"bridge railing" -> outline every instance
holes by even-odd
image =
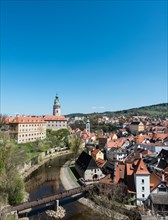
[[[40,205],[42,205],[53,202],[54,201],[63,199],[80,193],[91,190],[93,188],[93,184],[89,184],[91,185],[83,186],[79,187],[64,191],[55,195],[50,196],[39,199],[33,201],[25,202],[19,205],[15,206],[11,206],[4,208],[1,212],[1,214],[9,213],[15,211],[19,212],[27,209],[36,207]]]

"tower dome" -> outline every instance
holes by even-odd
[[[56,95],[54,100],[53,111],[53,115],[58,116],[62,115],[61,114],[61,108],[59,99],[58,95]]]

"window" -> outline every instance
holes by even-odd
[[[166,188],[160,188],[159,186],[159,192],[166,192]]]
[[[144,180],[143,178],[141,183],[144,184]]]
[[[142,195],[143,199],[145,196],[143,193]]]
[[[162,183],[158,188],[159,192],[166,192],[166,188]]]
[[[142,191],[144,191],[144,189],[146,188],[142,187]]]

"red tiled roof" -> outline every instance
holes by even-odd
[[[124,140],[122,139],[118,139],[115,141],[108,141],[107,144],[107,148],[117,147],[117,148],[121,147],[124,143]]]
[[[150,174],[145,164],[146,163],[144,163],[142,158],[140,158],[136,166],[135,171],[136,174]]]
[[[43,117],[45,121],[66,121],[67,119],[63,116],[57,116],[51,115],[47,115]]]
[[[95,133],[90,133],[90,138],[97,136],[95,134]]]
[[[168,134],[162,133],[154,133],[153,139],[154,138],[156,140],[163,140],[168,137]]]
[[[88,136],[87,134],[82,134],[81,138],[84,140],[86,140]]]
[[[150,190],[152,191],[161,183],[161,179],[154,173],[151,173],[150,176]]]
[[[151,139],[150,136],[146,135],[138,135],[136,139],[136,143],[140,144],[141,143],[145,140],[147,139]]]
[[[96,163],[98,166],[99,167],[103,167],[107,161],[104,160],[100,158],[99,157],[96,161]]]
[[[128,163],[126,163],[126,178],[128,190],[129,193],[135,193],[136,192],[134,180],[134,168],[133,170],[132,164]]]
[[[95,156],[101,151],[98,149],[93,149],[92,153],[90,153],[94,156]]]
[[[24,116],[19,116],[15,117],[7,117],[6,120],[7,124],[14,123],[18,124],[21,123],[40,123],[44,122],[44,119],[41,117]]]
[[[125,168],[125,164],[118,164],[116,168],[116,174],[115,181],[117,184],[120,180],[124,180]]]

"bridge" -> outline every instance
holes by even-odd
[[[0,219],[5,219],[6,216],[11,213],[15,213],[17,216],[19,212],[21,212],[38,207],[38,206],[47,205],[53,203],[55,203],[57,206],[57,201],[63,199],[76,195],[83,192],[86,192],[92,189],[93,188],[93,184],[89,184],[91,185],[77,187],[69,190],[67,190],[58,194],[57,194],[50,196],[42,198],[32,201],[25,202],[21,204],[16,206],[12,206],[6,207],[0,212]]]

